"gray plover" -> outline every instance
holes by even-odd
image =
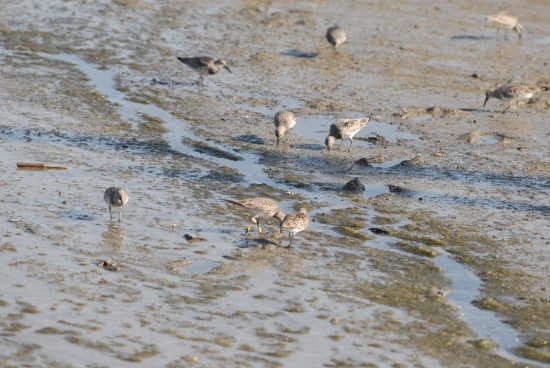
[[[119,207],[119,223],[121,220],[123,206],[128,202],[129,198],[127,192],[123,188],[115,187],[111,187],[106,189],[104,193],[104,198],[105,202],[109,205],[110,218],[112,221],[112,207]]]
[[[485,107],[486,103],[490,98],[494,98],[502,100],[511,100],[508,106],[501,112],[503,113],[507,111],[514,103],[516,107],[516,111],[519,115],[519,106],[520,102],[525,102],[525,100],[532,98],[534,94],[540,91],[547,91],[549,87],[531,87],[523,84],[517,83],[513,83],[500,86],[494,89],[486,91],[486,98],[484,102],[483,107]]]
[[[345,31],[341,28],[339,26],[335,25],[335,26],[328,28],[326,34],[326,39],[332,46],[333,44],[334,52],[335,53],[339,52],[338,51],[337,47],[346,41],[346,35]]]
[[[277,141],[277,145],[279,145],[280,141],[286,132],[291,129],[296,125],[296,118],[293,112],[287,110],[285,111],[281,111],[276,113],[274,117],[274,124],[276,128],[275,133]]]
[[[245,235],[246,237],[249,233],[253,223],[257,224],[258,232],[261,237],[262,231],[260,223],[260,217],[276,218],[280,224],[284,219],[286,215],[282,212],[277,204],[272,199],[258,197],[240,200],[225,200],[226,202],[247,208],[253,215],[250,219]]]
[[[334,123],[330,127],[329,134],[325,141],[325,145],[330,152],[335,140],[340,139],[342,140],[339,149],[340,149],[343,143],[344,139],[351,139],[350,149],[350,153],[352,148],[353,140],[354,135],[358,133],[372,118],[366,117],[368,118],[352,119],[341,119]]]
[[[210,57],[193,57],[191,58],[177,57],[177,59],[195,71],[199,73],[199,79],[197,83],[200,85],[203,85],[203,75],[213,75],[219,72],[223,68],[224,68],[231,73],[231,71],[226,65],[226,61],[222,59],[216,60]]]
[[[491,25],[497,29],[497,39],[498,37],[498,33],[500,29],[505,29],[505,40],[507,40],[507,31],[510,29],[514,30],[517,34],[520,39],[524,30],[523,26],[518,22],[518,17],[510,14],[505,11],[503,11],[496,14],[487,17],[486,19]]]
[[[289,236],[290,240],[288,246],[289,247],[291,246],[293,238],[295,234],[304,230],[308,227],[309,223],[309,218],[308,220],[307,212],[305,208],[300,208],[299,212],[291,214],[287,214],[284,219],[280,225],[280,232],[286,231],[289,232]]]

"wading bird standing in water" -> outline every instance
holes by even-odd
[[[231,73],[231,71],[226,65],[226,61],[222,59],[215,60],[210,57],[193,57],[191,58],[177,57],[177,59],[192,69],[199,73],[199,79],[197,83],[200,85],[204,85],[203,82],[203,76],[208,75],[212,75],[216,74],[223,68]]]

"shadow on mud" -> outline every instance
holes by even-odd
[[[296,49],[291,49],[281,52],[282,55],[290,56],[294,57],[303,58],[307,58],[311,59],[317,57],[318,53],[304,51]]]
[[[495,39],[495,37],[491,37],[482,35],[454,35],[449,38],[452,40],[484,40]]]

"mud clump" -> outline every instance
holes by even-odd
[[[365,186],[360,180],[358,177],[356,177],[345,184],[342,188],[344,192],[351,194],[360,194],[364,192],[365,190]]]
[[[423,157],[421,155],[417,155],[409,160],[405,160],[396,165],[395,164],[395,168],[411,168],[418,167],[422,166],[425,162]]]
[[[373,166],[368,160],[367,158],[362,158],[355,161],[355,164],[362,167],[370,167],[372,168]]]
[[[241,135],[233,137],[232,138],[233,140],[247,143],[254,144],[262,145],[266,143],[266,140],[262,138],[252,134],[244,134],[246,135]]]

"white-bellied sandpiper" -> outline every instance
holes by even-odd
[[[276,113],[274,117],[274,124],[276,128],[275,133],[277,141],[277,145],[279,145],[280,141],[286,132],[291,129],[296,125],[296,118],[295,114],[291,111],[286,110],[282,111]]]
[[[259,236],[263,235],[260,223],[260,217],[276,218],[279,222],[279,226],[284,219],[286,215],[282,212],[277,204],[271,199],[259,197],[240,200],[225,200],[226,202],[246,208],[253,215],[250,220],[246,231],[245,236],[249,234],[251,227],[253,223],[257,224]]]
[[[110,218],[112,221],[112,207],[119,208],[119,222],[121,221],[123,206],[128,202],[129,198],[127,192],[123,188],[117,187],[111,187],[106,189],[104,193],[104,198],[105,202],[109,205]]]
[[[368,117],[367,118],[351,119],[341,119],[330,125],[329,134],[325,141],[325,145],[330,152],[335,140],[339,139],[343,140],[338,148],[340,149],[343,143],[344,139],[351,139],[350,149],[349,151],[351,152],[353,141],[353,137],[372,119]]]
[[[496,14],[487,17],[486,19],[491,25],[497,29],[497,39],[498,37],[498,33],[500,29],[505,29],[505,40],[507,40],[507,31],[510,29],[514,30],[517,34],[520,39],[524,30],[523,26],[518,22],[518,17],[510,14],[505,11],[503,11]]]
[[[540,91],[547,91],[549,87],[532,87],[519,83],[512,83],[504,85],[494,89],[490,89],[486,91],[486,97],[483,106],[484,107],[490,98],[494,98],[502,100],[511,100],[508,106],[502,112],[502,113],[506,112],[514,103],[516,106],[516,111],[519,115],[519,105],[529,99],[533,97],[534,94]]]
[[[336,24],[335,26],[328,28],[326,34],[326,38],[328,42],[332,45],[334,49],[334,53],[338,53],[338,46],[345,42],[347,38],[346,39],[346,34],[344,30],[338,26]]]
[[[288,247],[291,246],[294,235],[304,230],[308,227],[309,223],[309,218],[308,220],[307,212],[305,208],[300,208],[299,212],[291,214],[287,214],[284,219],[280,225],[280,232],[286,231],[289,232],[289,237],[290,239]]]

